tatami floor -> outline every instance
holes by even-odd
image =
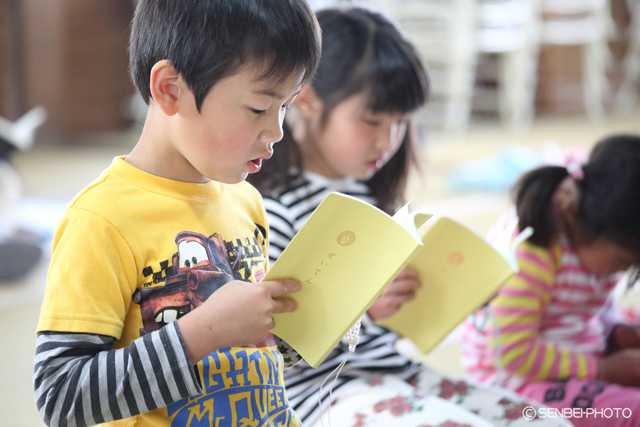
[[[611,117],[605,122],[595,125],[580,117],[554,117],[540,118],[529,133],[515,133],[504,130],[496,124],[477,125],[466,134],[448,135],[430,134],[423,145],[421,154],[423,171],[421,176],[413,176],[410,182],[408,196],[415,197],[413,208],[423,208],[439,214],[446,214],[457,218],[483,233],[494,219],[509,203],[506,190],[494,184],[488,189],[455,186],[455,177],[471,170],[488,176],[506,162],[524,164],[541,153],[548,152],[554,143],[563,148],[586,149],[602,136],[616,132],[640,132],[640,111],[628,116]],[[18,282],[0,282],[0,414],[0,426],[17,427],[43,426],[37,413],[32,395],[32,360],[34,352],[35,330],[44,291],[47,263],[46,258],[28,277]],[[25,198],[39,203],[40,208],[31,208],[31,215],[35,215],[43,227],[54,221],[65,204],[82,188],[108,166],[115,155],[126,154],[135,144],[139,129],[126,132],[96,135],[87,138],[82,145],[51,147],[43,144],[26,153],[16,156],[14,163],[23,180]],[[459,374],[458,348],[454,341],[447,342],[428,355],[421,357],[433,366],[449,373]]]

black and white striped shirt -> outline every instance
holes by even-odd
[[[114,337],[92,334],[45,332],[38,333],[34,363],[34,379],[35,399],[41,416],[48,426],[86,426],[130,417],[163,407],[182,399],[203,393],[176,322],[172,322],[163,328],[133,341],[129,347],[113,349]]]
[[[177,323],[173,321],[158,331],[151,332],[131,342],[129,347],[113,349],[115,338],[105,335],[43,331],[38,333],[34,363],[34,384],[36,404],[42,418],[48,426],[88,426],[127,418],[167,406],[182,399],[199,395],[203,392],[197,370],[193,367]],[[283,354],[285,368],[300,360],[300,356],[280,338],[274,337],[279,351]]]
[[[329,179],[306,171],[302,178],[290,182],[282,191],[263,197],[269,223],[270,239],[269,256],[271,264],[277,259],[314,210],[329,193],[336,191],[352,196],[375,205],[375,201],[366,185],[350,178],[338,179]],[[393,373],[404,379],[408,379],[420,370],[420,366],[398,353],[394,345],[399,336],[394,333],[364,318],[359,343],[354,353],[349,358],[333,388],[333,397],[340,394],[335,392],[349,382],[359,377],[376,373]],[[303,421],[310,424],[316,421],[320,414],[318,406],[318,395],[322,382],[343,360],[348,352],[348,344],[341,341],[318,368],[313,368],[303,361],[295,366],[284,371],[286,392],[290,403]],[[322,389],[323,409],[330,404],[328,397],[330,386]]]

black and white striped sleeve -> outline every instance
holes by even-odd
[[[264,202],[269,224],[269,259],[271,266],[276,261],[293,238],[296,233],[294,226],[294,222],[289,209],[278,200],[264,197]]]
[[[103,335],[45,331],[38,333],[34,363],[34,382],[35,398],[40,415],[48,426],[86,426],[130,417],[162,407],[179,400],[202,392],[176,322],[172,322],[163,328],[133,341],[128,348],[113,349],[114,338]]]

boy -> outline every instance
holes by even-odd
[[[265,214],[257,191],[242,181],[272,155],[273,144],[281,138],[284,111],[315,71],[321,49],[316,20],[304,0],[140,0],[134,15],[130,47],[130,69],[135,86],[150,106],[140,140],[128,157],[116,158],[108,169],[73,200],[57,230],[38,331],[34,377],[35,397],[41,415],[48,425],[82,426],[105,422],[115,426],[299,426],[299,420],[286,399],[282,379],[283,359],[275,338],[268,332],[273,326],[272,313],[295,311],[295,301],[280,296],[301,289],[297,281],[287,280],[256,283],[264,276],[267,239]]]

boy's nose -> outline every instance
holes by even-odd
[[[283,120],[279,119],[277,120],[271,121],[270,125],[261,132],[260,138],[261,142],[266,143],[274,143],[280,141],[283,137],[284,133],[283,132],[283,124],[282,126]]]

